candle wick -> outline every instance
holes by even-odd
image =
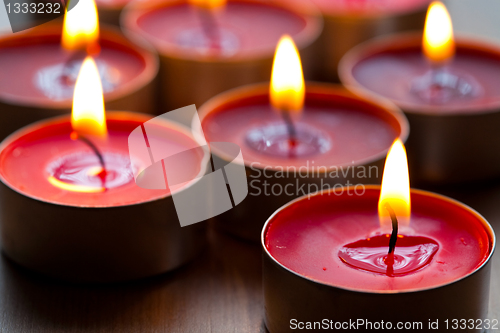
[[[62,78],[64,84],[71,86],[75,84],[76,77],[74,77],[72,68],[71,64],[77,61],[82,63],[85,58],[87,54],[87,53],[81,50],[77,50],[79,51],[72,52],[63,65],[61,80]]]
[[[291,152],[293,152],[293,148],[296,146],[297,138],[297,133],[295,125],[289,112],[287,111],[282,111],[282,116],[287,128],[290,145],[292,149]]]
[[[448,77],[446,67],[444,63],[435,63],[431,65],[430,73],[431,75],[431,88],[443,89],[444,88],[446,84],[444,81]]]
[[[78,139],[84,143],[91,149],[98,159],[101,166],[102,170],[99,174],[99,178],[100,177],[104,187],[105,183],[106,171],[105,162],[103,157],[101,153],[95,144],[87,138],[72,131],[71,138],[74,140]]]
[[[397,240],[398,230],[398,221],[395,213],[391,206],[387,203],[385,206],[386,209],[389,213],[392,223],[392,233],[390,237],[389,245],[389,249],[388,253],[389,255],[393,255],[395,248]]]
[[[78,51],[71,52],[65,63],[65,68],[69,67],[70,63],[74,61],[82,61],[86,58],[87,54],[85,51],[81,50],[76,50]]]
[[[205,35],[210,42],[210,47],[212,50],[219,51],[221,50],[220,33],[217,22],[214,15],[213,11],[211,9],[200,8],[198,11],[200,19],[201,24]]]

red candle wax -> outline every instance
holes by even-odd
[[[352,267],[358,269],[390,276],[400,276],[410,274],[426,267],[432,260],[439,247],[439,245],[432,239],[420,236],[410,236],[398,235],[396,238],[397,251],[388,252],[388,247],[391,235],[387,234],[383,234],[374,236],[345,245],[339,250],[338,256],[343,262]]]
[[[175,109],[192,104],[200,106],[214,96],[238,86],[269,80],[276,45],[282,35],[287,34],[291,36],[302,51],[309,56],[313,56],[317,46],[315,42],[321,32],[322,20],[317,10],[312,10],[308,4],[295,4],[291,6],[288,1],[230,0],[222,7],[211,10],[195,6],[186,0],[167,1],[163,0],[158,2],[138,1],[126,7],[122,20],[123,26],[148,40],[158,50],[161,60],[162,100],[164,108]],[[192,119],[178,119],[185,124],[189,124]],[[191,89],[184,89],[187,85]]]
[[[249,145],[249,136],[253,131],[273,125],[278,126],[284,124],[282,116],[270,105],[267,86],[261,85],[228,96],[221,106],[219,101],[213,103],[218,106],[212,110],[209,102],[201,109],[202,127],[207,140],[215,142],[219,141],[234,142],[241,147],[245,164],[259,168],[276,169],[290,167],[305,167],[309,170],[320,167],[330,168],[336,166],[362,165],[383,157],[395,139],[400,136],[406,137],[406,130],[390,112],[382,111],[379,107],[356,98],[342,90],[320,85],[309,84],[306,93],[305,105],[302,114],[295,122],[298,129],[302,126],[316,132],[324,144],[320,150],[310,154],[288,157],[269,153]]]
[[[497,88],[500,84],[500,47],[461,38],[456,39],[456,55],[442,68],[445,72],[450,73],[448,85],[457,89],[464,89],[468,93],[463,96],[452,96],[441,102],[430,101],[419,90],[418,85],[431,70],[431,65],[422,53],[421,42],[421,36],[413,35],[395,37],[376,43],[367,44],[365,48],[360,47],[358,51],[354,50],[345,57],[340,67],[340,74],[344,83],[355,85],[390,99],[407,112],[439,115],[488,113],[500,109],[500,94]]]
[[[439,247],[428,265],[414,272],[397,276],[392,276],[353,268],[342,261],[338,256],[339,250],[350,243],[366,239],[380,232],[377,208],[380,191],[379,186],[367,186],[364,193],[359,188],[356,194],[353,188],[345,188],[329,194],[313,196],[309,201],[306,197],[298,199],[279,211],[270,218],[262,234],[264,244],[271,257],[286,268],[307,279],[320,283],[344,289],[368,292],[396,292],[421,290],[442,286],[461,279],[471,274],[484,264],[491,255],[494,241],[491,228],[480,215],[468,207],[450,199],[430,193],[416,190],[411,190],[412,214],[410,228],[405,232],[407,236],[426,237],[436,242]],[[394,253],[398,253],[398,245]]]
[[[390,146],[397,137],[405,141],[408,134],[407,121],[395,107],[372,99],[364,99],[349,92],[339,86],[313,83],[306,83],[305,102],[302,114],[294,120],[297,134],[295,146],[291,149],[287,128],[281,115],[270,106],[269,84],[261,84],[246,86],[216,96],[200,108],[200,117],[204,135],[208,142],[233,142],[240,146],[249,181],[249,194],[243,202],[230,211],[216,218],[224,229],[243,238],[258,241],[265,220],[278,208],[293,198],[328,187],[341,186],[348,183],[379,183],[383,161]],[[220,158],[230,161],[230,153],[214,147],[212,151]]]
[[[95,144],[103,155],[106,167],[105,183],[101,183],[99,160],[89,147],[79,140],[72,140],[70,136],[72,129],[69,117],[61,117],[43,121],[21,130],[4,141],[0,157],[0,178],[6,185],[28,197],[53,204],[81,207],[113,207],[131,205],[161,199],[188,185],[184,184],[171,186],[169,190],[149,190],[138,187],[134,182],[133,168],[143,168],[150,165],[150,160],[142,160],[140,155],[130,161],[128,146],[128,137],[130,133],[150,118],[130,113],[110,112],[107,116],[108,137],[106,141],[94,140]],[[191,137],[185,129],[172,124],[167,124],[159,130],[162,134],[161,138],[150,137],[149,140],[161,140],[162,147],[173,154],[197,147],[197,143]],[[201,152],[193,149],[191,156],[185,155],[191,163],[186,163],[182,170],[184,179],[194,179],[203,173]]]
[[[496,45],[485,42],[456,38],[456,55],[442,66],[434,68],[422,53],[422,33],[409,33],[391,36],[367,42],[356,47],[346,54],[339,66],[339,72],[342,82],[351,89],[361,93],[374,93],[390,99],[404,111],[408,118],[412,129],[407,145],[412,179],[417,182],[452,183],[468,181],[476,181],[499,176],[500,162],[496,153],[500,144],[500,137],[496,135],[500,121],[500,94],[497,88],[500,84],[500,48]]]
[[[126,21],[133,29],[137,30],[153,43],[160,52],[184,58],[193,59],[205,58],[208,53],[214,58],[221,58],[234,57],[238,59],[245,59],[266,56],[274,51],[277,42],[283,34],[289,34],[300,44],[317,28],[310,17],[301,15],[276,5],[253,1],[230,1],[214,15],[214,21],[219,34],[221,50],[220,54],[214,53],[207,52],[208,39],[204,32],[199,9],[184,1],[179,1],[173,5],[168,3],[153,6],[141,12],[131,13]]]
[[[79,282],[114,282],[141,278],[166,272],[189,261],[203,249],[205,242],[205,225],[201,223],[185,227],[180,227],[172,195],[184,190],[199,179],[204,173],[207,158],[201,149],[190,150],[198,145],[188,130],[174,123],[155,121],[148,136],[149,142],[158,141],[166,153],[174,154],[183,151],[183,156],[189,160],[176,172],[189,181],[181,185],[171,186],[169,190],[149,190],[138,187],[135,183],[133,174],[134,168],[142,168],[151,164],[149,156],[129,156],[128,139],[131,132],[151,118],[139,114],[120,112],[112,112],[107,115],[108,138],[104,141],[89,135],[84,137],[97,147],[104,159],[105,173],[97,156],[91,147],[80,139],[71,138],[72,128],[69,116],[47,119],[20,129],[4,140],[0,146],[0,172],[2,249],[13,261],[36,272],[52,277]]]

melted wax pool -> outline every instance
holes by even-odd
[[[424,268],[429,264],[439,247],[436,241],[426,237],[398,235],[396,246],[393,254],[388,254],[390,234],[385,234],[372,237],[345,245],[339,250],[338,255],[342,261],[352,268],[385,275],[393,277],[411,274]]]

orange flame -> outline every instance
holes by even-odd
[[[73,131],[71,134],[71,139],[76,139],[80,135],[84,136],[89,135],[101,137],[107,137],[107,132],[103,94],[99,72],[95,63],[91,56],[87,56],[84,60],[76,81],[73,100],[73,105],[71,119],[71,123]],[[54,186],[68,191],[90,193],[104,192],[107,189],[103,186],[96,187],[78,184],[67,183],[51,175],[47,179]],[[97,166],[88,170],[88,176],[97,177],[101,177],[103,170],[101,166]]]
[[[290,36],[286,35],[279,40],[274,59],[271,80],[270,95],[271,103],[276,109],[293,113],[301,113],[304,104],[305,92],[305,86],[300,56],[295,44]]]
[[[209,9],[213,9],[220,8],[224,7],[227,1],[228,0],[189,0],[189,3],[200,8]]]
[[[426,22],[424,31],[423,46],[423,51],[427,58],[433,62],[438,63],[445,62],[453,57],[455,53],[455,46],[453,36],[453,30],[451,18],[445,6],[440,1],[434,1],[429,7],[427,14]]]
[[[97,8],[94,0],[79,0],[76,6],[65,14],[64,21],[62,39],[61,43],[64,49],[72,51],[81,50],[85,50],[90,54],[96,53],[96,46],[98,45],[99,31]]]
[[[378,204],[378,210],[381,226],[390,228],[391,222],[389,213],[387,209],[388,204],[394,211],[400,224],[408,226],[411,213],[409,176],[406,151],[403,144],[400,139],[397,139],[390,148],[385,163],[380,196]]]
[[[93,135],[103,137],[107,136],[107,132],[102,85],[98,69],[92,57],[87,56],[84,61],[80,70],[75,86],[71,122],[73,130],[80,135]]]

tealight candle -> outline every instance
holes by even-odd
[[[102,78],[106,105],[108,109],[154,113],[154,94],[153,81],[158,71],[158,59],[156,54],[148,48],[127,40],[117,29],[105,28],[99,30],[93,0],[80,0],[74,9],[69,11],[63,28],[59,23],[49,23],[23,32],[1,36],[0,41],[0,105],[2,111],[0,121],[0,139],[23,126],[40,119],[70,113],[74,84],[82,61],[86,53],[94,54]]]
[[[1,231],[3,252],[15,262],[32,270],[52,277],[79,282],[105,282],[135,279],[165,272],[184,264],[201,251],[205,242],[203,222],[181,228],[171,195],[191,186],[204,174],[208,158],[202,150],[194,150],[198,145],[187,129],[172,122],[154,122],[154,136],[148,138],[162,145],[164,151],[173,153],[189,150],[183,155],[189,162],[181,169],[183,179],[193,179],[180,185],[174,185],[165,190],[149,190],[138,187],[134,180],[134,171],[149,165],[150,161],[138,156],[129,159],[128,138],[130,133],[150,118],[144,115],[124,112],[109,113],[105,119],[99,74],[95,62],[89,57],[84,61],[76,85],[72,117],[64,116],[44,120],[25,127],[6,138],[0,146]]]
[[[426,8],[431,0],[379,0],[375,1],[365,0],[313,0],[312,2],[319,7],[324,17],[324,28],[319,41],[323,48],[319,54],[321,72],[317,74],[325,79],[338,81],[337,66],[342,56],[356,45],[375,37],[400,31],[415,30],[421,30],[424,25]]]
[[[263,276],[267,327],[271,333],[288,332],[298,323],[319,323],[330,329],[347,329],[343,325],[362,331],[405,329],[431,332],[435,329],[445,330],[454,318],[475,319],[476,325],[464,327],[466,332],[475,332],[479,328],[484,331],[483,320],[487,318],[489,290],[490,261],[495,245],[495,235],[487,221],[472,209],[456,201],[433,193],[410,189],[404,149],[400,141],[396,141],[388,154],[381,187],[370,185],[361,190],[348,187],[317,193],[310,197],[299,198],[282,207],[270,217],[263,229],[261,239],[264,252]]]
[[[135,2],[125,9],[122,21],[125,28],[144,37],[154,45],[161,57],[161,66],[162,96],[165,109],[175,109],[193,104],[198,106],[217,94],[240,85],[264,81],[268,79],[276,43],[283,34],[290,34],[297,42],[299,47],[310,54],[314,49],[313,43],[319,35],[322,25],[321,17],[306,4],[292,6],[285,1],[266,2],[249,0],[231,0],[227,1],[213,0],[178,0],[153,2],[143,1]],[[183,121],[190,124],[190,118]]]
[[[500,137],[496,134],[500,123],[500,95],[497,88],[500,83],[500,46],[458,37],[454,43],[450,19],[443,4],[435,3],[430,8],[424,38],[419,34],[398,35],[368,42],[355,48],[345,56],[339,68],[342,82],[358,93],[374,93],[388,98],[402,108],[409,119],[412,131],[408,141],[410,170],[416,181],[445,182],[475,181],[500,175],[500,162],[496,153],[500,145]]]
[[[298,52],[289,37],[284,37],[278,45],[271,85],[261,84],[242,87],[217,96],[202,106],[199,112],[204,135],[209,142],[233,142],[240,146],[248,176],[249,193],[246,199],[230,211],[218,216],[216,220],[220,228],[243,238],[257,240],[263,224],[273,211],[291,199],[308,193],[349,183],[380,183],[379,172],[388,149],[396,137],[405,140],[408,134],[408,125],[402,113],[391,104],[371,99],[361,98],[336,85],[309,83],[305,86],[301,71]],[[228,162],[230,154],[219,149],[213,149],[214,154]]]

